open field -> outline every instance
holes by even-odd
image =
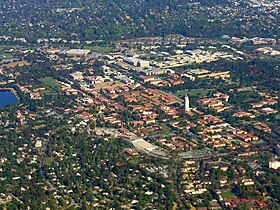
[[[97,52],[104,53],[109,53],[114,51],[115,49],[113,47],[107,46],[85,46],[84,49],[92,50]]]
[[[236,195],[231,192],[223,192],[220,194],[223,198],[224,199],[233,199],[233,200],[238,198]]]
[[[52,157],[47,157],[45,160],[45,165],[48,166],[52,166],[50,165],[54,162],[54,158]]]
[[[0,60],[6,59],[10,59],[14,57],[13,56],[11,53],[0,53]]]
[[[45,77],[47,78],[43,78],[39,79],[39,81],[53,89],[59,91],[61,91],[61,85],[58,83],[59,82],[51,77]]]
[[[119,82],[115,81],[117,82],[107,82],[99,83],[94,85],[94,89],[97,90],[104,88],[112,88],[120,86],[123,86],[123,83]]]
[[[193,96],[197,95],[206,96],[209,92],[211,90],[207,89],[192,89],[190,90],[186,90],[178,91],[174,94],[179,97],[180,97],[180,98],[185,96],[187,94]]]
[[[12,62],[7,64],[3,64],[1,67],[13,68],[17,66],[21,67],[26,65],[30,65],[30,63],[26,61],[14,61],[16,62]]]

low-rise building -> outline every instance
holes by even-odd
[[[269,161],[269,168],[277,170],[279,167],[280,169],[280,161],[278,160],[273,160]]]

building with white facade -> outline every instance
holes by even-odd
[[[269,168],[277,170],[279,167],[280,169],[280,161],[278,160],[273,160],[269,161]]]

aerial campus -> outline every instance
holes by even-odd
[[[0,36],[0,102],[8,102],[0,105],[0,207],[4,209],[199,209],[279,209],[280,183],[279,170],[280,166],[279,81],[280,38],[275,37],[243,37],[225,36],[219,39],[191,37],[177,34],[121,39],[111,41],[72,39],[56,37],[40,38],[31,43],[25,37],[4,35]]]

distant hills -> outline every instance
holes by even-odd
[[[204,37],[219,38],[225,35],[241,37],[245,36],[250,37],[258,36],[267,37],[279,37],[280,33],[278,23],[280,22],[279,11],[279,5],[273,1],[269,1],[264,5],[244,0],[199,0],[195,1],[185,0],[89,0],[66,0],[62,1],[52,0],[0,0],[0,35],[6,35],[27,38],[29,42],[35,41],[39,38],[50,38],[54,37],[65,38],[76,40],[86,40],[103,39],[110,40],[167,34],[171,34],[175,33],[193,37]]]

